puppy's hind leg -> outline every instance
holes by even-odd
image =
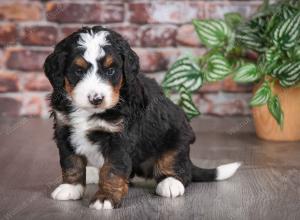
[[[188,159],[185,163],[187,156],[181,157],[176,149],[174,150],[168,151],[162,154],[156,161],[154,167],[154,177],[158,184],[156,188],[156,193],[161,196],[166,197],[173,198],[184,195],[185,187],[191,180],[190,169]],[[178,160],[179,160],[180,158],[180,164]]]

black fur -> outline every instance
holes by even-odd
[[[168,176],[162,174],[153,174],[154,166],[152,162],[146,169],[141,169],[141,164],[148,160],[156,161],[165,153],[175,151],[174,161],[172,168],[174,172],[174,177],[178,179],[186,186],[192,181],[211,181],[215,179],[216,175],[216,169],[204,170],[196,167],[192,164],[189,156],[190,150],[190,145],[195,141],[195,135],[183,111],[164,96],[162,89],[154,80],[147,78],[139,73],[139,60],[137,56],[124,39],[119,34],[101,27],[93,27],[92,30],[96,32],[104,30],[109,31],[108,40],[112,44],[105,49],[112,51],[120,58],[119,65],[124,78],[124,83],[120,90],[120,102],[114,107],[105,112],[92,115],[89,120],[94,120],[101,119],[110,123],[121,119],[124,120],[124,128],[122,132],[114,133],[110,133],[106,131],[94,130],[90,131],[86,134],[90,142],[99,145],[99,150],[104,156],[105,160],[112,164],[112,173],[123,176],[127,179],[136,175],[143,176],[149,178],[155,178],[158,182]],[[79,33],[91,31],[91,28],[83,28],[62,41],[56,46],[54,51],[46,60],[44,69],[47,76],[53,87],[53,91],[50,100],[53,111],[61,111],[66,117],[66,121],[74,108],[64,88],[64,78],[67,74],[71,59],[80,51],[75,47]],[[54,114],[54,138],[59,149],[60,161],[63,171],[70,168],[65,159],[71,155],[75,154],[74,147],[70,142],[71,124],[60,124]],[[83,184],[82,178],[77,180]]]

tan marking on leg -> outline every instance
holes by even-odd
[[[77,155],[72,155],[67,158],[66,159],[67,163],[70,164],[70,168],[63,168],[62,174],[63,182],[63,183],[67,183],[71,184],[80,183],[84,185],[86,184],[86,170],[85,168],[87,164],[87,161],[85,157]]]
[[[92,202],[97,200],[98,199],[101,201],[107,200],[111,201],[113,205],[115,205],[119,204],[121,200],[128,192],[128,182],[127,178],[116,174],[112,172],[111,164],[107,163],[105,163],[102,167],[100,171],[100,178],[99,189],[94,198]]]
[[[154,167],[154,177],[167,176],[176,176],[176,174],[173,168],[175,162],[175,158],[177,154],[177,151],[175,150],[171,150],[162,154],[156,161]]]

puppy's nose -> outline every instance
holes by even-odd
[[[103,99],[104,98],[100,95],[96,94],[90,94],[89,96],[88,94],[88,99],[91,104],[94,105],[98,105],[102,103]]]

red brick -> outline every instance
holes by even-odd
[[[138,55],[140,59],[140,64],[142,73],[143,72],[155,72],[160,71],[167,70],[171,63],[172,63],[176,60],[180,53],[180,51],[176,49],[156,50],[150,50],[138,48],[139,49],[135,49],[135,50]]]
[[[108,3],[104,4],[98,3],[83,3],[85,4],[77,3],[61,3],[49,2],[46,6],[47,18],[49,21],[53,21],[61,23],[71,23],[75,22],[82,23],[108,23],[119,22],[123,21],[124,17],[124,9],[123,4],[112,4]]]
[[[0,71],[0,93],[10,92],[14,92],[18,91],[19,88],[18,83],[18,78],[16,74],[11,72],[4,71]]]
[[[241,13],[244,17],[250,17],[257,9],[261,3],[262,2],[252,2],[244,1],[246,2],[228,1],[220,1],[218,2],[212,2],[206,3],[206,8],[205,17],[208,18],[219,19],[223,19],[225,14],[229,12],[237,12]]]
[[[1,97],[0,95],[0,116],[18,116],[21,108],[21,104],[20,100],[16,99],[17,98],[7,97]]]
[[[140,59],[141,71],[145,73],[148,73],[161,71],[165,71],[180,57],[188,55],[200,56],[201,55],[206,51],[201,48],[187,48],[189,49],[183,48],[185,49],[179,48],[150,49],[142,48],[134,48],[137,53]]]
[[[0,47],[0,67],[4,66],[5,62],[5,48],[1,47],[3,48]]]
[[[223,82],[223,91],[230,92],[251,92],[253,89],[253,85],[251,84],[238,84],[232,80],[232,78],[228,77],[230,78],[226,78]]]
[[[141,45],[147,47],[154,47],[175,46],[176,26],[164,25],[162,26],[152,26],[144,28],[143,29],[141,36]]]
[[[194,26],[190,24],[185,24],[187,25],[182,25],[182,26],[178,28],[177,33],[176,39],[178,45],[189,46],[198,46],[200,45],[200,41],[195,31]]]
[[[113,30],[117,32],[123,36],[129,43],[132,46],[138,46],[140,45],[139,28],[136,26],[132,24],[130,25],[117,26],[109,27]]]
[[[54,45],[57,41],[58,32],[56,28],[52,26],[26,26],[28,27],[24,27],[21,31],[20,38],[21,43],[25,45],[34,45],[49,46]]]
[[[120,34],[129,42],[131,46],[138,46],[140,45],[138,33],[139,29],[136,25],[130,24],[132,25],[111,25],[107,28],[109,28],[119,33]],[[68,36],[74,32],[78,30],[83,26],[79,25],[73,25],[71,26],[63,26],[61,30],[62,30],[63,38],[67,37]],[[106,26],[104,25],[103,25],[104,27]]]
[[[40,20],[41,18],[41,8],[39,3],[33,3],[33,2],[29,4],[25,3],[16,2],[14,3],[2,3],[0,6],[0,20],[10,20],[23,21],[36,20]]]
[[[6,66],[11,69],[21,70],[25,71],[29,71],[42,70],[44,62],[48,54],[50,54],[50,51],[42,50],[35,50],[19,48],[9,48],[6,53]]]
[[[129,7],[130,13],[130,21],[134,23],[186,23],[190,21],[195,18],[203,18],[204,12],[204,4],[200,2],[201,3],[193,3],[185,1],[186,2],[169,2],[159,3],[155,2],[149,3],[130,3]]]
[[[52,89],[51,85],[48,80],[46,76],[45,75],[41,73],[37,74],[30,74],[32,73],[24,75],[24,80],[23,78],[24,84],[24,89],[30,91],[51,91]]]
[[[222,90],[222,82],[217,82],[213,83],[206,83],[200,88],[200,92],[203,93],[218,92]]]
[[[16,25],[14,24],[1,24],[0,27],[0,46],[6,46],[10,44],[15,44],[17,40],[17,36]]]
[[[199,95],[199,94],[195,96],[195,103],[198,107],[201,112],[205,114],[220,115],[218,116],[229,115],[248,115],[251,113],[250,110],[248,102],[249,102],[251,95],[252,94],[248,94],[242,93],[243,94],[238,93],[232,94],[234,93],[211,93],[209,94],[203,94]]]
[[[202,48],[198,47],[200,48],[195,47],[185,48],[180,48],[179,46],[180,52],[180,56],[184,56],[191,55],[197,57],[202,56],[208,51],[204,48]]]
[[[61,28],[62,36],[64,38],[58,40],[61,40],[66,37],[70,35],[74,32],[78,30],[83,26],[79,25],[77,27],[77,25],[75,26],[64,26]]]

